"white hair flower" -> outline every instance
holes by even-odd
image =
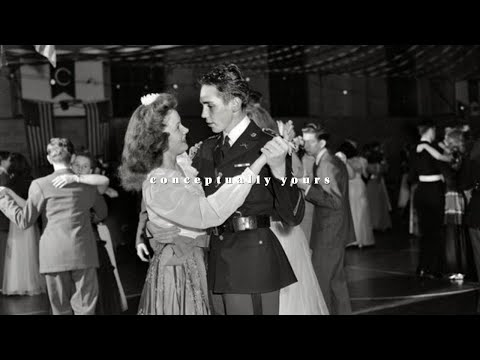
[[[147,106],[152,104],[160,95],[161,94],[149,94],[142,97],[141,100],[142,105]]]

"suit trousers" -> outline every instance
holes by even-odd
[[[211,293],[211,298],[212,314],[217,315],[279,315],[279,299],[280,291],[274,291],[274,292],[258,294],[215,294]]]
[[[443,182],[435,182],[433,183],[420,183],[415,193],[414,203],[416,207],[417,211],[421,236],[419,246],[419,261],[418,270],[423,270],[432,273],[441,273],[443,269],[444,259],[444,230],[445,196],[445,191]]]
[[[345,248],[316,247],[313,251],[312,258],[312,263],[327,306],[331,315],[348,315],[352,313],[350,299],[347,283],[347,279],[345,269]]]
[[[99,289],[98,285],[97,272],[97,268],[88,268],[86,269],[45,274],[47,289],[53,315],[72,315],[72,313],[76,315],[95,315],[95,310],[98,298]]]

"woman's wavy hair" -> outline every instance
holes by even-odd
[[[250,92],[250,88],[248,82],[246,81],[237,65],[233,64],[223,64],[215,67],[209,72],[202,76],[199,81],[200,85],[206,85],[215,86],[220,93],[224,103],[226,103],[236,97],[242,100],[242,110],[245,110],[249,102]]]
[[[465,134],[467,130],[466,130],[460,126],[454,127],[446,127],[445,132],[444,142],[446,146],[452,150],[456,149],[463,153],[466,151],[466,138]]]
[[[273,119],[270,115],[264,108],[250,104],[246,108],[246,114],[258,127],[262,129],[264,128],[268,128],[278,133],[279,131],[277,123]]]
[[[148,105],[140,105],[134,112],[131,118],[125,135],[124,146],[122,156],[122,162],[119,168],[119,175],[122,187],[128,191],[141,191],[143,183],[146,179],[149,172],[162,165],[164,152],[168,150],[168,142],[169,134],[164,132],[166,126],[164,121],[169,112],[176,109],[177,105],[177,100],[173,95],[162,92],[152,104]]]
[[[352,142],[348,141],[344,141],[339,147],[337,151],[344,153],[348,160],[359,155],[359,152]]]
[[[31,177],[32,175],[32,169],[30,165],[25,156],[19,153],[12,153],[10,157],[11,164],[8,171],[10,174],[12,178],[23,177]]]

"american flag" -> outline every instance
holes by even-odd
[[[88,147],[93,156],[102,155],[106,158],[108,158],[108,154],[110,131],[110,101],[101,101],[103,102],[87,103],[83,103],[86,111],[86,123],[87,129]]]
[[[8,65],[8,62],[6,57],[6,53],[3,45],[0,45],[0,69],[4,66]]]
[[[27,141],[31,159],[32,167],[35,171],[40,171],[42,167],[49,166],[46,156],[46,148],[54,134],[53,103],[38,102],[27,100],[22,100],[22,107],[26,130]]]
[[[34,45],[36,51],[42,55],[47,58],[54,68],[55,66],[56,68],[56,54],[55,45]]]

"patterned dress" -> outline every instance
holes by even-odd
[[[221,225],[242,205],[252,186],[250,179],[256,177],[249,168],[241,175],[233,178],[232,184],[225,184],[213,195],[206,198],[201,183],[195,183],[194,179],[197,174],[186,154],[177,159],[179,171],[159,168],[152,171],[143,185],[143,197],[148,214],[148,221],[146,226],[147,236],[154,251],[148,271],[138,310],[139,315],[210,315],[205,258],[205,251],[208,246],[208,237],[204,229]],[[149,182],[153,176],[156,180],[156,184]],[[244,179],[240,184],[238,178]],[[167,183],[161,183],[164,178]]]

